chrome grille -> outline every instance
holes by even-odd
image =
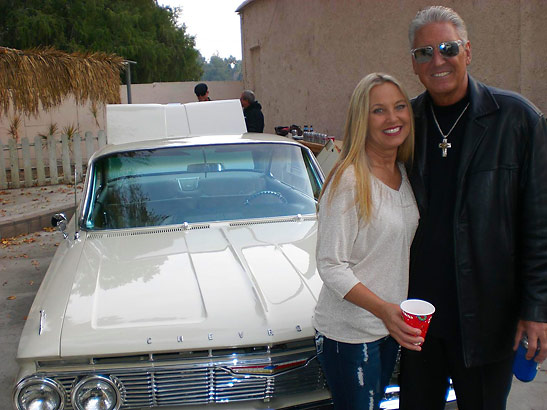
[[[311,348],[283,349],[283,353],[268,354],[233,354],[220,357],[211,356],[204,358],[170,361],[159,361],[155,359],[147,363],[140,362],[128,363],[123,360],[123,370],[119,362],[117,366],[110,363],[102,372],[95,362],[89,370],[61,372],[50,369],[42,362],[41,373],[58,381],[64,388],[67,394],[67,410],[72,408],[70,401],[71,390],[81,377],[92,374],[99,374],[116,378],[121,385],[124,402],[122,409],[162,406],[202,404],[248,400],[265,400],[290,394],[325,389],[326,384],[314,352]],[[237,374],[229,371],[236,362],[238,366],[251,366],[260,367],[296,360],[308,360],[306,365],[275,375]]]

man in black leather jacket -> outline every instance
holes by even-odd
[[[409,298],[426,299],[437,306],[421,353],[403,349],[401,365],[401,409],[443,409],[448,381],[452,377],[460,410],[477,409],[490,410],[505,409],[512,379],[512,363],[515,350],[524,332],[528,335],[530,359],[541,346],[535,360],[541,363],[547,356],[547,125],[542,113],[523,97],[515,93],[486,86],[468,75],[467,66],[471,61],[471,48],[464,22],[457,13],[447,7],[433,6],[418,12],[410,27],[409,33],[414,70],[427,90],[412,101],[415,119],[416,141],[414,161],[409,167],[409,174],[419,208],[421,219],[411,250]]]

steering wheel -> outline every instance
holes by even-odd
[[[280,193],[276,191],[267,190],[263,190],[255,193],[251,195],[245,200],[244,205],[250,205],[253,200],[261,196],[268,195],[274,196],[275,197],[283,204],[287,204],[287,201],[285,197]]]

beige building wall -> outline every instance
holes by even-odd
[[[200,82],[173,82],[169,83],[162,83],[142,84],[132,85],[131,89],[132,103],[138,104],[143,103],[181,103],[196,102],[197,100],[194,90],[195,85]],[[210,100],[240,99],[239,98],[243,89],[243,83],[240,81],[205,81],[208,87]],[[127,91],[126,86],[122,86],[121,91],[122,103],[127,103]]]
[[[40,112],[37,117],[20,115],[21,123],[19,130],[19,138],[28,137],[32,140],[37,135],[48,133],[51,125],[55,125],[57,129],[56,136],[66,132],[69,127],[73,127],[79,131],[82,136],[88,131],[96,135],[99,130],[105,130],[106,112],[104,105],[99,105],[94,112],[90,103],[77,105],[72,97],[68,97],[61,106],[46,112]],[[184,103],[197,101],[193,90],[197,82],[174,82],[170,83],[134,84],[131,87],[132,103]],[[209,89],[209,95],[212,100],[239,99],[243,88],[243,83],[239,81],[226,82],[222,81],[207,82]],[[10,125],[15,115],[11,110],[7,115],[0,113],[0,143],[6,144],[11,137],[8,131]],[[127,103],[127,86],[120,86],[120,92],[122,103]]]
[[[411,98],[424,90],[413,72],[408,41],[408,25],[419,9],[435,3],[427,0],[248,0],[239,7],[242,30],[244,86],[254,90],[263,108],[265,119],[265,132],[274,132],[274,125],[313,124],[315,131],[341,136],[348,102],[354,87],[363,76],[373,71],[383,71],[396,76],[406,87]],[[469,71],[474,77],[491,85],[516,91],[528,98],[545,113],[547,106],[547,0],[455,0],[438,2],[456,10],[466,22],[472,47],[472,60]]]

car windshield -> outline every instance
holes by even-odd
[[[117,153],[98,158],[91,167],[91,176],[85,223],[86,229],[117,229],[149,226],[287,216],[315,213],[317,199],[321,189],[322,177],[306,150],[296,145],[275,143],[241,143],[229,144],[165,148]]]

